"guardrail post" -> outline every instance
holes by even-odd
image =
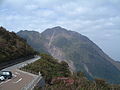
[[[39,76],[41,76],[41,73],[39,71]]]

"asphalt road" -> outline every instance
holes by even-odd
[[[39,76],[30,73],[19,70],[19,68],[20,68],[26,65],[36,61],[41,58],[37,56],[37,57],[34,58],[26,61],[12,66],[4,69],[1,71],[11,71],[13,74],[13,78],[11,79],[6,80],[0,83],[0,90],[21,90],[30,83],[38,77]]]

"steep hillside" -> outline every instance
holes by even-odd
[[[118,64],[115,62],[108,56],[94,43],[85,36],[82,35],[76,32],[66,30],[66,29],[59,27],[53,27],[55,28],[50,28],[41,33],[42,34],[38,33],[39,34],[35,36],[36,37],[42,38],[42,41],[37,39],[37,41],[35,42],[36,39],[34,39],[34,34],[31,35],[31,31],[30,33],[28,30],[26,35],[26,31],[24,31],[18,32],[18,36],[19,35],[26,39],[31,46],[36,49],[36,48],[40,48],[37,50],[41,50],[41,45],[42,46],[44,47],[43,50],[49,53],[56,58],[60,60],[64,60],[68,62],[70,67],[74,70],[76,71],[80,71],[84,72],[86,76],[90,79],[97,78],[102,78],[107,80],[112,83],[120,83],[120,70]],[[38,47],[37,47],[32,44],[33,42],[38,43],[39,41]],[[25,36],[29,36],[29,34],[32,38]],[[37,32],[32,32],[32,33],[36,33]]]
[[[119,90],[120,88],[120,86],[118,85],[112,84],[112,85],[106,82],[105,80],[101,79],[94,79],[94,81],[91,81],[86,78],[82,72],[78,72],[71,74],[69,70],[68,64],[65,62],[64,61],[58,62],[58,60],[49,55],[45,54],[41,54],[41,59],[31,64],[29,64],[26,66],[20,69],[30,72],[31,72],[35,74],[38,74],[40,71],[43,77],[43,80],[45,80],[46,85],[44,85],[44,90]],[[42,85],[38,84],[34,89],[35,90],[43,90],[39,87]]]
[[[18,36],[13,32],[10,32],[5,29],[6,28],[0,27],[0,63],[6,62],[16,59],[24,57],[31,55],[32,55],[36,52],[32,49],[33,48],[29,46],[24,39]]]
[[[41,59],[31,64],[29,64],[26,66],[20,69],[25,70],[26,70],[33,73],[38,74],[40,71],[41,73],[44,78],[47,84],[48,82],[50,85],[51,80],[56,77],[64,77],[62,76],[67,77],[71,76],[71,72],[69,71],[69,67],[67,63],[63,61],[62,62],[58,62],[58,60],[49,55],[45,54],[41,54]]]
[[[17,34],[27,40],[28,44],[30,45],[36,50],[43,53],[43,52],[48,53],[46,50],[45,45],[44,47],[44,42],[46,42],[46,39],[41,36],[41,34],[35,31],[30,31],[24,30],[26,31],[21,31],[17,33]]]

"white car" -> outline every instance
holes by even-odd
[[[4,81],[5,80],[4,76],[0,76],[0,81]]]

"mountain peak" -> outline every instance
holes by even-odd
[[[51,28],[53,29],[64,29],[64,28],[60,26],[56,26],[56,27]]]
[[[98,46],[85,36],[82,35],[74,31],[71,31],[63,28],[59,26],[51,28],[49,28],[47,29],[38,36],[34,34],[29,33],[19,34],[21,36],[30,36],[28,37],[24,37],[28,40],[29,44],[35,48],[35,50],[38,50],[39,52],[43,51],[48,53],[50,54],[57,59],[62,60],[64,60],[68,62],[70,67],[72,68],[71,70],[81,71],[85,73],[85,74],[89,79],[98,78],[103,78],[109,81],[109,82],[116,83],[120,83],[120,70],[118,66],[119,64],[117,66],[113,63],[114,61],[105,54]],[[33,43],[34,41],[34,45]]]
[[[59,26],[57,26],[55,27],[46,29],[45,31],[49,31],[58,32],[63,32],[64,30],[64,32],[68,30],[64,28]]]
[[[46,35],[44,36],[49,35],[51,35],[49,36],[53,35],[53,33],[56,35],[64,33],[64,34],[68,32],[68,30],[59,26],[57,26],[55,27],[46,29],[43,33],[42,31],[42,35]]]

